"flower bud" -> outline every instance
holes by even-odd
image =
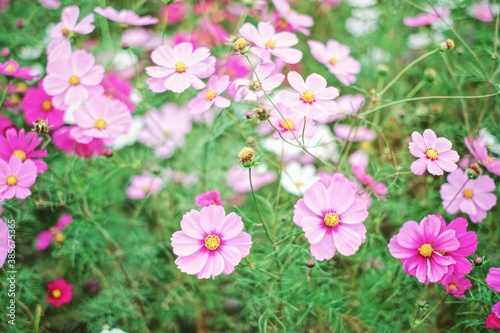
[[[241,164],[246,168],[250,168],[256,164],[254,149],[249,147],[244,147],[238,154],[238,159]]]
[[[264,121],[268,119],[270,117],[270,113],[267,109],[262,106],[256,107],[253,111],[257,119],[261,120],[259,121]]]
[[[437,72],[434,69],[430,68],[431,69],[426,69],[424,72],[424,79],[428,82],[434,82],[437,76]]]
[[[387,65],[383,64],[378,64],[376,67],[377,74],[380,76],[385,76],[387,75],[389,71],[389,67]]]
[[[309,260],[306,262],[306,266],[310,268],[314,267],[315,263],[315,261],[313,260]]]
[[[33,122],[33,131],[39,135],[41,135],[49,133],[50,129],[51,126],[49,125],[47,120],[44,120],[40,118],[35,122]]]
[[[453,40],[451,39],[447,39],[439,45],[440,51],[444,52],[444,51],[448,50],[452,50],[455,46],[455,44]]]
[[[234,49],[242,55],[244,55],[248,54],[249,50],[249,45],[248,41],[244,38],[242,37],[238,37],[240,38],[235,39],[234,44]]]
[[[482,173],[483,172],[481,166],[477,162],[475,163],[471,163],[466,169],[466,173],[470,180],[471,179],[477,179]]]
[[[482,265],[484,260],[483,259],[482,257],[476,257],[473,261],[473,262],[475,266],[480,266]]]

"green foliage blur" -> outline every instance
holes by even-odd
[[[64,154],[48,144],[47,172],[38,177],[31,196],[23,201],[14,199],[4,203],[3,220],[16,219],[17,263],[17,313],[15,326],[7,324],[7,269],[0,269],[0,332],[100,332],[105,326],[118,327],[127,332],[424,332],[485,332],[484,319],[499,296],[474,281],[464,300],[448,295],[440,284],[425,285],[406,275],[400,262],[389,254],[387,243],[405,221],[418,221],[430,214],[442,214],[447,222],[459,216],[446,214],[438,191],[446,177],[416,176],[408,172],[413,159],[408,150],[408,139],[412,132],[431,128],[440,136],[448,138],[461,156],[467,153],[463,138],[468,135],[477,136],[479,128],[486,128],[500,141],[499,96],[484,98],[422,99],[382,108],[363,117],[347,119],[348,123],[369,126],[377,131],[379,137],[371,143],[339,143],[338,148],[344,157],[336,167],[347,175],[352,175],[346,157],[363,145],[370,155],[368,171],[378,180],[383,179],[389,188],[386,202],[374,200],[366,220],[367,240],[354,256],[344,257],[337,253],[332,260],[317,263],[309,252],[309,245],[300,228],[293,223],[293,207],[299,198],[284,191],[278,181],[257,191],[259,205],[276,241],[271,245],[260,222],[251,195],[236,197],[225,181],[226,170],[237,165],[237,153],[243,146],[253,143],[269,169],[279,171],[279,159],[259,146],[261,138],[256,135],[257,120],[247,120],[241,110],[252,110],[256,104],[235,103],[217,119],[216,127],[197,124],[186,138],[186,144],[166,160],[154,158],[151,149],[138,143],[114,152],[112,156],[84,159]],[[403,16],[415,16],[422,12],[418,7],[437,6],[435,1],[381,1],[374,7],[380,11],[376,31],[365,36],[354,37],[346,30],[345,23],[355,9],[344,0],[336,9],[323,10],[316,1],[295,1],[293,8],[298,12],[313,16],[315,21],[309,37],[299,34],[299,48],[305,55],[298,67],[304,76],[318,72],[344,94],[362,93],[368,99],[361,112],[408,98],[439,96],[477,96],[498,93],[499,65],[499,21],[481,22],[466,12],[475,1],[457,1],[451,10],[452,28],[444,31],[442,36],[455,40],[454,50],[435,53],[414,65],[382,96],[378,94],[407,64],[438,46],[436,42],[419,51],[408,48],[409,34],[433,31],[428,27],[410,28],[403,24]],[[253,241],[251,252],[235,269],[234,273],[204,280],[180,272],[175,265],[170,240],[184,213],[194,208],[195,195],[217,189],[228,202],[225,209],[240,214]],[[46,65],[47,25],[59,22],[61,9],[76,2],[65,0],[59,10],[47,10],[34,0],[12,0],[9,8],[0,15],[0,49],[7,46],[11,52],[10,58],[18,60],[21,50],[27,46],[44,49],[39,58],[21,61],[22,66]],[[345,87],[313,58],[306,43],[309,38],[323,42],[331,38],[349,46],[353,57],[363,64],[356,84]],[[482,223],[468,226],[478,234],[479,244],[476,255],[486,259],[482,266],[474,268],[470,275],[482,282],[489,267],[500,266],[500,211],[497,204]],[[171,181],[156,195],[137,201],[128,199],[124,193],[131,177],[146,172],[162,174],[166,168],[198,176],[199,182],[186,186]],[[95,56],[118,51],[123,27],[94,13],[96,29],[91,35],[75,37],[73,48],[85,48],[90,37],[98,42],[91,51]],[[173,93],[153,94],[145,84],[146,75],[143,70],[133,80],[133,86],[144,96],[134,115],[141,115],[166,103],[186,104],[197,92],[191,89],[179,95]],[[158,15],[162,1],[124,1],[86,0],[77,3],[85,16],[96,6],[133,9],[140,15]],[[66,240],[40,253],[35,246],[37,234],[52,227],[63,212],[71,214],[74,222],[63,232]],[[57,308],[46,302],[46,283],[61,276],[74,286],[72,303]],[[189,32],[198,27],[199,16],[190,11],[183,22],[167,26],[164,22],[154,26],[155,31],[166,38],[177,32]],[[19,127],[29,128],[21,117],[6,109],[0,109]],[[211,53],[219,57],[233,52],[231,45],[220,45]],[[128,49],[145,63],[150,64],[149,54],[139,49]],[[233,35],[237,34],[236,22],[222,21],[222,25]],[[216,1],[216,9],[202,15],[209,18],[225,7],[220,1]],[[436,71],[432,79],[426,79],[424,72],[430,69]],[[24,27],[16,28],[17,19],[24,19]],[[386,53],[387,59],[376,60],[379,53]],[[256,23],[255,18],[248,16],[245,21]]]

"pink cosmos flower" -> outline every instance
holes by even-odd
[[[472,266],[470,262],[466,257],[471,255],[476,251],[478,243],[476,233],[472,231],[467,231],[468,224],[466,218],[459,217],[455,219],[447,226],[445,221],[440,215],[436,215],[441,221],[441,231],[450,230],[455,231],[455,236],[461,245],[456,249],[442,254],[450,257],[456,262],[448,267],[448,271],[444,277],[454,274],[458,276],[463,276],[471,272]]]
[[[275,69],[275,64],[271,62],[265,62],[258,64],[255,68],[255,73],[252,74],[252,80],[242,78],[234,80],[230,88],[234,97],[235,102],[239,102],[243,99],[246,101],[256,101],[261,98],[266,94],[269,94],[282,83],[284,79],[284,75],[280,73],[274,73]]]
[[[87,144],[94,138],[103,139],[103,143],[108,146],[111,146],[119,136],[128,132],[132,121],[132,117],[129,110],[124,103],[118,100],[111,100],[103,96],[98,97],[91,97],[85,105],[77,110],[74,115],[77,127],[70,133],[77,142]]]
[[[368,216],[367,206],[357,197],[354,189],[346,182],[333,182],[327,188],[322,182],[318,182],[306,190],[303,197],[295,205],[293,221],[302,228],[308,241],[311,245],[311,253],[316,259],[321,261],[331,259],[337,250],[343,255],[350,256],[357,252],[360,246],[365,240],[366,229],[362,223]],[[337,195],[342,192],[342,196]]]
[[[46,299],[47,303],[52,304],[59,308],[61,305],[70,303],[73,297],[73,286],[61,277],[55,280],[47,283],[47,291],[49,296]]]
[[[33,87],[29,89],[24,96],[21,104],[24,111],[24,118],[26,122],[30,126],[39,119],[47,120],[50,127],[51,125],[51,130],[55,130],[63,125],[64,112],[55,108],[52,104],[52,97],[44,91],[43,86],[40,81],[37,87]]]
[[[293,140],[296,138],[310,138],[314,136],[316,130],[315,123],[312,119],[309,119],[304,122],[304,117],[299,115],[286,106],[281,103],[277,103],[275,104],[280,113],[278,113],[273,107],[271,110],[271,116],[269,117],[267,122],[261,122],[259,125],[259,132],[262,134],[273,133],[273,137],[278,138],[282,137],[289,140]]]
[[[448,16],[450,12],[449,8],[434,8],[432,13],[422,13],[414,17],[405,17],[403,20],[404,24],[410,27],[414,27],[430,25],[440,20],[440,18],[444,18]]]
[[[225,201],[221,201],[221,197],[219,192],[217,191],[208,191],[210,192],[206,192],[199,195],[195,198],[195,204],[200,207],[215,205],[223,206],[226,202]]]
[[[448,266],[456,263],[451,256],[440,254],[458,249],[460,244],[456,237],[454,230],[441,230],[441,222],[438,216],[430,215],[421,220],[420,226],[416,221],[409,221],[404,224],[397,235],[392,237],[388,246],[390,252],[392,256],[401,260],[405,272],[409,275],[415,276],[421,283],[438,282],[448,271]]]
[[[343,95],[337,98],[336,100],[338,108],[338,113],[333,115],[328,116],[324,118],[319,119],[318,122],[323,123],[330,123],[345,118],[349,115],[353,115],[358,112],[363,105],[365,101],[364,95],[358,94],[356,95]]]
[[[131,199],[136,200],[142,199],[150,196],[160,191],[163,186],[163,180],[160,178],[146,173],[141,175],[132,177],[131,182],[129,186],[126,191],[127,196]]]
[[[175,105],[171,104],[165,104],[160,111],[152,110],[147,113],[144,117],[145,128],[139,137],[139,141],[155,149],[155,157],[170,158],[177,147],[184,145],[185,141],[184,136],[191,131],[192,125],[189,113]]]
[[[297,92],[282,91],[280,94],[281,102],[299,114],[306,117],[310,117],[313,119],[324,117],[338,113],[338,107],[336,102],[332,100],[339,95],[338,89],[334,87],[327,87],[327,82],[325,78],[318,74],[314,73],[308,76],[305,83],[301,75],[294,71],[290,71],[287,76],[288,81],[292,87]]]
[[[495,291],[500,293],[500,268],[490,268],[488,273],[486,277],[486,281],[487,285]]]
[[[43,140],[43,138],[37,136],[35,132],[30,131],[25,135],[24,128],[18,131],[14,128],[10,128],[5,133],[5,137],[0,136],[0,158],[7,162],[14,156],[19,157],[23,163],[26,159],[31,160],[35,163],[38,173],[44,173],[48,167],[46,163],[39,159],[47,156],[47,149],[37,150],[34,149],[39,146]]]
[[[385,195],[388,190],[385,184],[374,181],[372,176],[366,173],[366,167],[359,165],[352,165],[352,171],[355,176],[360,183],[365,187],[367,191],[371,191],[377,198],[383,201],[386,201]]]
[[[95,60],[93,55],[83,50],[78,50],[67,57],[49,59],[47,67],[47,75],[43,81],[43,87],[49,96],[53,96],[53,103],[56,108],[65,110],[69,106],[76,103],[85,102],[92,96],[99,96],[103,94],[103,89],[100,84],[104,76],[104,68],[99,65],[95,65]]]
[[[468,214],[472,222],[476,223],[480,222],[486,218],[487,212],[495,205],[497,200],[496,195],[492,193],[495,189],[495,184],[492,178],[487,175],[480,176],[476,179],[469,179],[466,173],[460,169],[456,170],[447,176],[448,183],[443,184],[440,190],[440,194],[443,201],[443,206],[449,214],[455,214],[460,211]]]
[[[122,80],[118,74],[110,73],[106,74],[101,84],[104,89],[104,95],[111,99],[116,99],[121,101],[126,104],[127,108],[133,113],[136,107],[135,103],[131,100],[132,86],[130,82]]]
[[[443,171],[450,172],[457,170],[457,163],[459,159],[457,151],[451,150],[453,144],[447,139],[443,137],[437,137],[434,131],[430,129],[426,129],[423,134],[423,136],[417,132],[412,132],[412,142],[409,143],[410,154],[419,158],[411,164],[411,171],[417,175],[422,175],[427,170],[430,174],[439,176],[443,175]]]
[[[493,14],[490,7],[487,3],[477,3],[472,6],[471,9],[472,14],[479,20],[485,22],[492,22],[494,18]]]
[[[152,52],[151,58],[153,62],[159,66],[146,67],[146,72],[151,77],[146,82],[153,92],[163,92],[169,90],[180,93],[191,86],[198,90],[204,88],[206,84],[199,79],[209,77],[215,70],[215,58],[211,56],[209,48],[201,47],[193,51],[193,45],[190,43],[181,43],[172,48],[167,45],[160,46]]]
[[[48,248],[53,239],[57,237],[57,235],[61,233],[66,227],[72,223],[72,216],[68,214],[63,214],[53,228],[50,228],[50,230],[43,231],[37,235],[37,242],[36,246],[38,250],[43,251]]]
[[[496,329],[500,330],[500,302],[499,302],[492,306],[492,311],[487,317],[485,320],[485,324],[487,328]]]
[[[47,49],[49,53],[61,43],[65,43],[70,45],[70,39],[75,33],[83,35],[91,33],[96,27],[92,24],[94,21],[94,15],[91,13],[86,16],[78,23],[77,22],[80,14],[80,10],[78,6],[68,6],[63,9],[61,16],[61,22],[54,26],[51,30],[50,37],[52,40]]]
[[[336,124],[333,129],[338,139],[356,142],[369,141],[373,141],[376,137],[376,132],[363,126],[359,126],[353,127],[349,125],[345,124]]]
[[[176,1],[168,5],[164,4],[163,3],[160,9],[160,18],[166,18],[167,24],[173,24],[183,21],[186,16],[188,11],[188,7],[186,3],[182,1]]]
[[[59,8],[61,4],[60,0],[40,0],[41,4],[46,8],[51,9],[57,9]]]
[[[104,152],[104,145],[102,139],[92,139],[89,143],[85,144],[79,143],[71,136],[71,132],[77,127],[75,126],[65,126],[55,131],[52,135],[53,142],[55,147],[60,150],[68,154],[74,154],[80,157],[88,158],[94,155],[102,155]]]
[[[299,41],[295,34],[288,32],[282,32],[276,33],[272,24],[267,22],[258,22],[258,29],[250,23],[246,23],[240,28],[239,32],[241,36],[254,44],[250,48],[251,52],[266,61],[271,60],[271,55],[273,55],[287,63],[292,64],[298,63],[302,58],[302,52],[290,47],[297,44]]]
[[[158,19],[150,16],[141,17],[133,11],[124,9],[119,12],[113,8],[109,6],[105,8],[95,7],[94,11],[100,15],[105,17],[113,21],[124,24],[136,26],[142,26],[154,24],[158,23]]]
[[[318,41],[310,40],[308,42],[311,52],[315,59],[326,66],[330,73],[334,74],[341,83],[345,85],[349,85],[356,82],[356,75],[361,71],[361,64],[348,54],[350,54],[350,48],[342,44],[335,40],[331,39],[327,41],[326,45]]]
[[[121,39],[121,48],[127,48],[132,47],[137,48],[144,47],[149,40],[153,38],[153,33],[150,29],[144,28],[129,28],[123,32]]]
[[[5,134],[6,130],[12,127],[12,123],[11,119],[7,117],[0,114],[0,136]]]
[[[464,139],[467,147],[475,159],[476,159],[482,163],[488,171],[500,177],[500,160],[494,158],[489,155],[488,151],[485,146],[482,138],[472,139],[467,137]]]
[[[7,60],[4,64],[0,63],[0,75],[17,78],[30,81],[40,76],[40,74],[34,74],[36,75],[29,74],[32,72],[32,68],[28,67],[20,67],[18,63],[14,60]]]
[[[243,223],[240,217],[234,213],[230,213],[226,216],[223,206],[211,205],[201,208],[200,212],[193,210],[186,213],[181,220],[182,231],[175,232],[171,237],[173,251],[178,257],[175,262],[180,270],[188,274],[197,274],[198,279],[214,277],[222,273],[227,274],[232,273],[241,260],[249,254],[252,243],[250,235],[242,231]]]
[[[248,170],[240,167],[235,167],[227,171],[225,180],[227,185],[233,189],[236,194],[244,194],[250,192],[251,190],[249,182],[249,177]],[[276,180],[277,176],[274,171],[268,171],[264,165],[260,165],[250,169],[252,173],[252,181],[254,190],[256,191],[266,185],[272,183]]]
[[[314,23],[313,18],[307,15],[301,14],[293,10],[287,0],[273,0],[273,3],[279,15],[278,14],[276,25],[278,29],[283,30],[299,31],[305,35],[309,35],[311,33],[307,28],[311,27]]]
[[[9,228],[7,224],[1,219],[0,220],[0,268],[2,267],[5,262],[6,259],[8,254],[11,249],[9,246]],[[10,242],[12,247],[13,243],[14,244],[12,239]]]
[[[227,98],[220,96],[229,86],[229,76],[225,75],[221,77],[214,75],[210,77],[207,86],[207,88],[203,90],[193,99],[189,102],[188,106],[191,114],[197,114],[202,113],[208,110],[213,105],[221,109],[229,107],[231,103]]]
[[[449,275],[447,274],[441,279],[440,283],[445,287],[447,292],[457,298],[465,298],[465,291],[471,288],[472,286],[471,282],[462,275],[458,275],[454,274]]]
[[[37,168],[35,164],[32,160],[27,160],[24,162],[18,157],[12,156],[8,163],[1,159],[0,160],[0,199],[11,199],[15,197],[18,199],[24,199],[31,195],[30,187],[35,183],[37,175]]]

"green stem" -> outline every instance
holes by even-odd
[[[9,79],[7,83],[1,99],[0,100],[0,107],[2,106],[6,96],[8,89],[10,81]]]
[[[430,315],[444,300],[447,297],[448,293],[445,293],[443,297],[441,298],[439,302],[435,304],[433,308],[428,311],[424,317],[413,326],[412,325],[408,331],[409,332],[410,332],[415,328],[425,321]]]
[[[420,61],[429,56],[439,51],[439,47],[419,57],[410,63],[399,72],[394,79],[387,84],[379,94],[381,96],[402,76],[407,70]]]
[[[407,95],[405,98],[411,98],[425,85],[426,81],[425,79],[422,79]]]
[[[266,223],[265,223],[260,211],[259,205],[258,205],[253,186],[252,179],[252,175],[251,168],[248,168],[249,174],[249,179],[251,191],[256,208],[260,221],[264,228],[266,234],[268,238],[274,246],[275,243],[273,238],[271,235]]]
[[[461,99],[459,98],[468,99],[478,99],[491,97],[500,94],[500,91],[495,93],[485,95],[465,96],[433,96],[413,98],[405,99],[393,102],[388,103],[376,108],[364,112],[358,115],[358,117],[362,117],[366,115],[391,106],[407,102],[424,100],[441,99]],[[500,87],[498,84],[497,87]]]

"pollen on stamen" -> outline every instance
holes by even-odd
[[[473,196],[473,191],[470,189],[465,189],[463,192],[463,197],[467,199],[471,199]]]
[[[208,250],[213,251],[217,249],[220,245],[221,241],[219,237],[216,235],[208,235],[205,239],[204,244],[205,242],[205,246]]]
[[[52,108],[52,104],[49,100],[45,100],[42,104],[42,110],[45,111],[50,111]]]
[[[340,220],[338,216],[334,213],[327,213],[324,217],[323,219],[324,223],[327,227],[333,228],[334,227],[340,223]]]
[[[449,290],[451,291],[457,289],[457,285],[453,283],[450,283],[448,286]]]
[[[14,186],[18,183],[18,179],[17,176],[13,175],[11,175],[6,178],[6,184],[10,186]]]
[[[97,129],[102,130],[106,128],[107,124],[107,122],[106,121],[102,119],[99,119],[95,121],[94,126]]]
[[[14,72],[16,71],[16,67],[13,65],[9,65],[3,70],[6,72]]]
[[[214,90],[211,89],[207,91],[205,95],[206,100],[210,101],[214,99],[215,98],[217,94]]]
[[[314,93],[310,90],[306,90],[301,94],[301,98],[304,102],[308,103],[312,103],[315,99],[315,97]]]
[[[185,72],[187,67],[186,66],[184,62],[180,61],[175,64],[175,71],[178,73],[183,73]]]
[[[20,158],[23,162],[25,161],[27,156],[25,152],[22,150],[18,150],[20,149],[16,150],[12,153],[12,156],[15,156]]]
[[[80,82],[80,81],[79,77],[75,75],[71,75],[69,79],[69,82],[71,86],[75,86],[79,84]]]
[[[270,49],[274,50],[272,49],[274,49],[276,45],[275,41],[271,40],[268,40],[265,45]]]
[[[333,57],[331,57],[328,62],[329,62],[330,65],[336,65],[334,64],[338,61]]]
[[[62,28],[61,31],[62,35],[66,38],[69,38],[67,37],[71,34],[70,33],[69,29],[65,28]]]
[[[56,289],[51,292],[52,296],[52,297],[56,298],[56,299],[61,297],[62,295],[61,291],[58,289]]]
[[[295,128],[295,125],[292,120],[286,119],[280,122],[281,127],[285,130],[291,131],[292,130]]]
[[[427,148],[426,152],[425,153],[426,157],[432,160],[436,160],[437,159],[439,155],[437,151],[435,149],[431,148]]]
[[[422,257],[427,258],[431,257],[434,250],[431,245],[432,244],[425,243],[427,244],[423,244],[418,250],[419,253]]]

